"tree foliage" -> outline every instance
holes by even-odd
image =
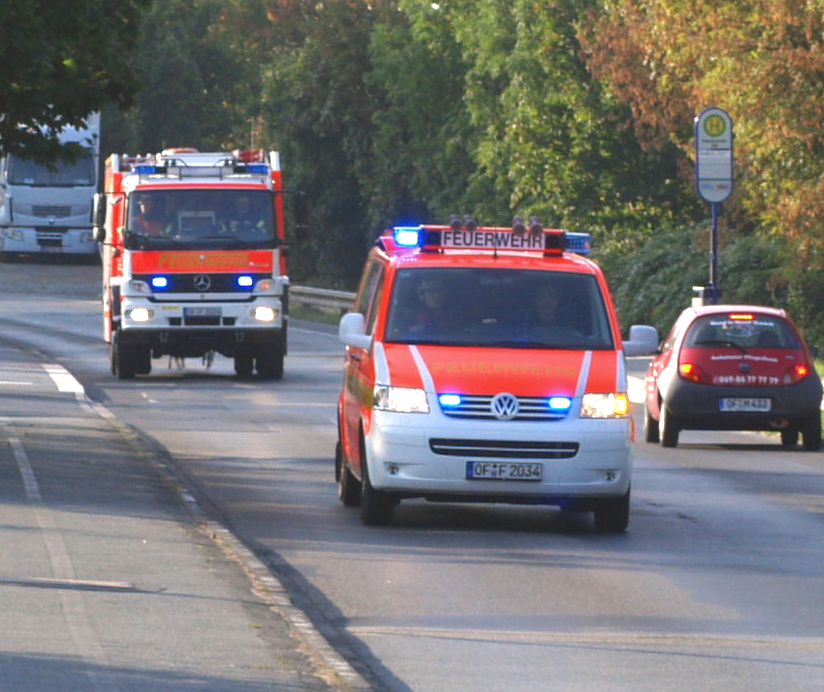
[[[110,103],[124,109],[130,105],[138,85],[134,72],[124,58],[138,43],[140,16],[151,0],[70,0],[4,0],[0,5],[0,71],[3,87],[0,91],[0,150],[32,158],[41,163],[49,163],[67,154],[67,149],[59,144],[56,133],[68,126],[81,126],[86,116]]]
[[[756,228],[761,233],[780,237],[781,260],[773,279],[787,285],[789,307],[807,313],[809,272],[824,269],[824,80],[824,3],[820,0],[662,0],[652,3],[635,0],[616,0],[604,3],[601,12],[590,14],[586,41],[591,56],[589,63],[595,74],[607,82],[615,94],[632,108],[637,139],[648,146],[665,141],[675,142],[688,157],[692,144],[691,117],[709,104],[726,108],[734,119],[738,193],[733,201],[741,232]],[[824,318],[811,316],[807,326],[820,337],[824,337]]]
[[[824,0],[442,0],[168,0],[151,8],[138,46],[128,43],[112,70],[136,71],[145,85],[131,111],[110,117],[104,132],[115,150],[144,151],[175,144],[202,147],[263,146],[280,150],[288,187],[304,190],[311,210],[309,227],[292,243],[292,279],[352,289],[366,248],[382,227],[395,223],[444,221],[451,213],[474,213],[482,223],[506,225],[514,214],[538,215],[545,224],[594,232],[597,257],[609,271],[622,318],[662,324],[689,301],[692,286],[708,280],[709,210],[693,187],[693,119],[705,106],[722,106],[732,115],[735,127],[736,185],[733,197],[722,205],[720,277],[723,297],[787,305],[812,334],[824,340],[824,319],[817,277],[824,268],[824,122]],[[137,8],[149,0],[104,5],[85,0],[80,7],[95,8],[111,22],[120,8]],[[21,13],[22,0],[10,2]]]

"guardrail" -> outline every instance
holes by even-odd
[[[337,312],[342,315],[352,309],[356,293],[329,289],[322,289],[304,286],[290,285],[289,290],[289,297],[290,303],[298,304],[331,312]]]

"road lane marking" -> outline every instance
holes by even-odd
[[[74,377],[71,373],[62,366],[56,364],[46,363],[43,367],[57,387],[58,391],[79,394],[85,391],[83,387]]]
[[[76,571],[67,545],[52,512],[43,500],[35,473],[21,439],[14,431],[13,422],[7,417],[0,417],[0,427],[10,446],[23,482],[24,490],[47,551],[55,579],[65,582],[76,582]],[[84,599],[78,591],[61,589],[59,596],[67,628],[78,652],[88,663],[84,671],[91,682],[94,692],[117,692],[122,689],[115,676],[105,672],[106,653],[91,623]]]

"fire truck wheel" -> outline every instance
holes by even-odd
[[[253,371],[254,361],[253,355],[249,352],[244,351],[236,354],[234,357],[234,367],[236,375],[241,378],[247,378],[251,377]]]
[[[113,335],[111,347],[113,372],[119,379],[133,379],[137,373],[139,363],[134,350],[134,346],[123,344],[120,343],[120,336],[118,332]]]
[[[147,375],[151,373],[151,349],[147,346],[132,346],[135,374]]]
[[[256,355],[255,362],[255,366],[258,374],[261,378],[278,380],[283,377],[284,367],[284,356],[282,348],[278,346],[261,348]]]

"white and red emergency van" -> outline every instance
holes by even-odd
[[[150,373],[153,359],[168,356],[179,364],[186,358],[199,357],[209,366],[216,352],[233,359],[235,372],[243,378],[256,371],[261,378],[281,379],[287,347],[288,278],[286,274],[283,187],[278,153],[259,150],[207,153],[183,148],[145,156],[111,155],[106,162],[104,192],[95,198],[96,237],[101,244],[103,275],[103,313],[104,339],[110,344],[111,372],[123,380]]]
[[[545,229],[534,219],[529,227],[517,217],[512,228],[482,228],[470,219],[442,226],[397,227],[384,233],[370,253],[362,275],[354,309],[340,320],[339,335],[346,348],[343,383],[338,404],[338,440],[335,465],[341,503],[359,507],[365,524],[389,524],[401,499],[421,497],[429,500],[544,504],[593,513],[598,530],[623,532],[629,520],[633,435],[624,356],[651,353],[657,348],[657,332],[653,327],[634,325],[623,343],[607,283],[599,267],[583,255],[590,246],[589,235]]]

